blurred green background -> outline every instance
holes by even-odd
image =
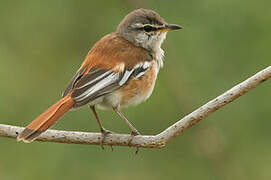
[[[167,22],[183,25],[186,29],[169,33],[163,47],[166,52],[165,66],[160,72],[154,92],[150,99],[137,107],[127,109],[123,111],[142,134],[157,134],[182,117],[239,82],[244,80],[258,71],[270,65],[271,19],[271,1],[263,0],[255,1],[237,0],[207,0],[203,1],[187,0],[156,0],[78,1],[74,0],[44,1],[31,0],[25,1],[16,1],[0,0],[0,123],[5,124],[24,126],[57,100],[93,44],[106,34],[115,30],[121,19],[132,10],[139,7],[150,8],[157,11]],[[173,140],[163,149],[141,149],[138,155],[134,156],[135,148],[115,147],[113,153],[108,146],[104,151],[99,146],[47,143],[35,142],[30,144],[18,143],[14,139],[0,138],[0,180],[47,179],[128,179],[133,180],[146,179],[150,180],[171,179],[199,179],[203,180],[218,179],[271,179],[271,137],[270,93],[271,83],[267,81],[239,99],[223,108]],[[67,114],[54,128],[59,129],[98,132],[97,124],[89,109],[86,107]],[[98,111],[106,128],[116,132],[129,133],[127,126],[112,111]]]

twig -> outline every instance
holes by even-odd
[[[235,86],[221,95],[210,101],[206,104],[197,109],[180,120],[159,134],[155,135],[139,135],[135,137],[132,141],[130,145],[133,146],[148,148],[157,148],[165,146],[167,142],[184,131],[197,123],[206,117],[213,112],[236,99],[248,91],[271,77],[271,65],[241,83]],[[46,141],[63,143],[86,144],[90,144],[99,145],[102,137],[101,133],[81,132],[68,131],[52,130],[47,130],[36,140],[41,141]],[[104,141],[104,145],[117,146],[127,146],[127,143],[130,136],[129,134],[109,134]],[[18,133],[24,129],[22,127],[0,124],[0,136],[5,137],[16,138]]]

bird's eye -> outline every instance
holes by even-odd
[[[144,31],[149,32],[154,30],[154,28],[152,26],[148,25],[147,25],[143,27]]]

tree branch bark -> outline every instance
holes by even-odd
[[[165,146],[167,142],[173,138],[197,123],[206,117],[210,114],[241,96],[248,91],[271,77],[271,65],[241,83],[235,86],[221,95],[215,98],[186,116],[159,134],[155,135],[139,135],[135,137],[132,141],[130,145],[133,146],[148,148],[159,148]],[[102,137],[101,133],[83,132],[66,131],[54,130],[47,130],[46,132],[42,133],[40,137],[36,140],[41,141],[55,142],[62,143],[87,144],[100,145],[100,141]],[[104,141],[104,145],[117,146],[128,146],[127,142],[130,136],[129,134],[109,134]],[[25,129],[22,127],[0,124],[0,136],[12,138],[16,138],[18,133]]]

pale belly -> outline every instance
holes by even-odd
[[[155,83],[157,76],[158,70],[156,62],[154,62],[149,70],[146,71],[142,76],[138,78],[134,78],[128,81],[124,86],[108,95],[104,96],[101,100],[97,105],[98,108],[104,109],[108,109],[114,107],[121,108],[125,108],[134,105],[136,105],[144,101],[150,97],[154,88]]]

